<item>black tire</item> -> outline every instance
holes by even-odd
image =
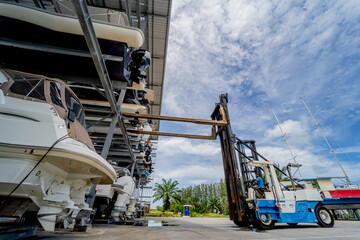
[[[287,223],[288,225],[294,227],[298,225],[298,223]]]
[[[238,215],[237,210],[235,210],[234,213],[234,218],[233,222],[239,227],[248,227],[251,225],[251,221],[250,223],[247,218],[243,219],[243,221],[238,221],[239,216]]]
[[[248,221],[238,221],[234,220],[233,222],[239,227],[248,227],[252,224]]]
[[[260,220],[256,220],[253,224],[254,227],[261,230],[269,230],[273,229],[274,225],[275,225],[275,221],[273,220],[264,220],[258,219]],[[261,214],[261,216],[260,216],[262,219],[271,218],[270,214]]]
[[[334,226],[334,218],[330,211],[326,208],[320,205],[316,207],[315,212],[316,217],[318,221],[317,225],[318,224],[321,228],[322,227],[330,228]]]

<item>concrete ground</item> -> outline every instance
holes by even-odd
[[[175,239],[183,239],[187,240],[200,239],[304,239],[308,240],[315,239],[339,239],[343,240],[354,239],[360,239],[360,221],[336,221],[334,228],[322,228],[315,224],[300,224],[295,227],[291,227],[286,224],[276,224],[273,230],[262,231],[249,228],[238,228],[233,222],[226,218],[146,218],[152,222],[156,220],[155,225],[160,223],[156,221],[166,221],[168,226],[145,227],[118,225],[93,225],[92,230],[88,233],[65,233],[61,232],[55,233],[48,233],[38,230],[35,236],[29,239],[101,239],[105,240],[116,239],[142,240]]]

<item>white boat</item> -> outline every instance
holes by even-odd
[[[0,69],[0,196],[2,200],[1,205],[2,211],[11,203],[13,198],[19,198],[26,201],[30,198],[38,210],[37,217],[43,227],[46,231],[54,231],[56,223],[63,223],[64,227],[72,228],[86,226],[92,211],[85,202],[85,189],[92,184],[112,184],[116,178],[116,174],[112,166],[104,159],[95,152],[91,141],[85,129],[84,113],[80,101],[68,86],[60,80],[11,70]]]

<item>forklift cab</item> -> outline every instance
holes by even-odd
[[[247,196],[246,201],[249,207],[253,212],[253,217],[256,218],[253,225],[261,229],[272,229],[276,222],[281,223],[286,223],[290,225],[295,225],[299,223],[317,223],[323,227],[332,227],[334,224],[334,219],[330,212],[321,205],[323,200],[319,192],[315,189],[307,189],[291,190],[282,189],[277,177],[273,163],[250,160],[246,164],[248,168],[255,167],[262,170],[265,181],[268,185],[268,187],[259,198],[258,186],[253,184],[247,186]]]

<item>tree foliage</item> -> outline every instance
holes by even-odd
[[[177,188],[178,182],[171,179],[168,180],[162,179],[162,184],[157,183],[155,184],[155,188],[153,189],[155,192],[153,196],[154,198],[153,202],[155,202],[161,199],[163,200],[163,204],[164,210],[168,210],[172,201],[180,202],[181,198],[179,194],[179,189]]]
[[[228,204],[227,195],[226,185],[222,179],[219,183],[201,184],[184,188],[179,191],[180,201],[172,201],[171,203],[170,210],[175,211],[183,211],[183,205],[192,205],[192,212],[201,213],[199,214],[208,213],[212,213],[214,212],[224,214],[228,214],[229,210]]]

